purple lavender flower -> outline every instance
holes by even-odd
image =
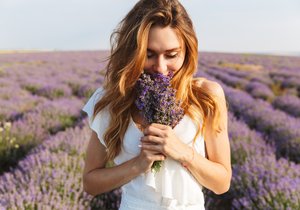
[[[274,94],[270,88],[265,84],[257,81],[251,81],[253,82],[249,82],[245,87],[245,90],[250,93],[253,97],[258,98],[260,98],[266,100],[274,98]]]
[[[285,95],[281,96],[278,96],[272,103],[272,104],[275,108],[280,109],[291,115],[295,117],[300,117],[300,100],[297,96],[291,95]]]
[[[143,73],[137,82],[136,86],[137,96],[135,104],[140,111],[142,113],[149,124],[153,123],[157,123],[167,125],[173,128],[177,125],[184,115],[184,111],[181,107],[181,102],[176,100],[176,90],[172,88],[170,82],[173,76],[171,71],[167,76],[165,76],[159,73],[155,74],[149,74]],[[162,161],[155,161],[152,166],[152,171],[158,172],[161,166]]]

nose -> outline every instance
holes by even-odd
[[[168,69],[167,62],[164,57],[160,56],[156,59],[156,60],[152,67],[152,70],[157,73],[164,74],[162,75],[167,75],[168,73]]]

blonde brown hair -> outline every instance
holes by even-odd
[[[112,160],[119,154],[125,133],[127,129],[131,115],[131,109],[134,105],[135,95],[134,86],[143,71],[143,67],[146,59],[148,36],[150,28],[155,25],[163,27],[169,26],[174,29],[185,45],[186,52],[184,62],[180,70],[175,73],[172,82],[172,87],[177,90],[176,98],[183,102],[182,106],[187,114],[198,124],[198,129],[194,142],[199,135],[204,133],[205,124],[205,120],[209,114],[214,113],[218,110],[216,100],[200,86],[194,84],[193,75],[197,71],[198,57],[198,43],[192,22],[184,7],[180,4],[178,0],[140,0],[131,10],[120,23],[111,36],[111,50],[106,69],[105,82],[104,84],[105,94],[101,100],[96,104],[94,111],[94,116],[105,107],[109,106],[111,120],[104,136],[104,140],[106,144],[108,153],[107,160]]]

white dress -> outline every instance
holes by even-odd
[[[155,174],[151,172],[145,173],[140,175],[121,187],[122,191],[122,196],[119,210],[204,210],[204,197],[201,186],[187,169],[183,167],[180,163],[170,158],[165,158],[159,172]],[[82,110],[88,114],[90,128],[96,132],[101,143],[106,147],[103,137],[105,131],[109,124],[110,120],[109,112],[106,108],[100,111],[92,122],[92,118],[94,106],[104,93],[103,87],[97,89],[85,105]],[[140,149],[138,146],[143,133],[139,130],[132,118],[131,117],[129,125],[125,134],[122,148],[120,154],[113,160],[117,166],[135,157],[140,153]],[[174,132],[182,141],[192,147],[193,138],[196,133],[196,124],[186,114],[178,125],[174,128]],[[205,151],[204,140],[202,136],[200,136],[194,145],[195,151],[204,157],[205,157]]]

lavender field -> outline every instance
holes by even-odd
[[[91,132],[87,124],[86,115],[80,110],[91,95],[103,82],[106,52],[94,51],[84,52],[52,52],[30,53],[0,54],[0,209],[117,209],[120,201],[120,189],[94,197],[84,193],[82,185],[82,173],[86,148]],[[207,209],[284,209],[288,210],[300,209],[300,57],[269,56],[242,54],[200,53],[198,71],[195,77],[205,77],[220,83],[224,89],[229,108],[229,133],[231,145],[233,176],[230,191],[218,196],[205,189]]]

